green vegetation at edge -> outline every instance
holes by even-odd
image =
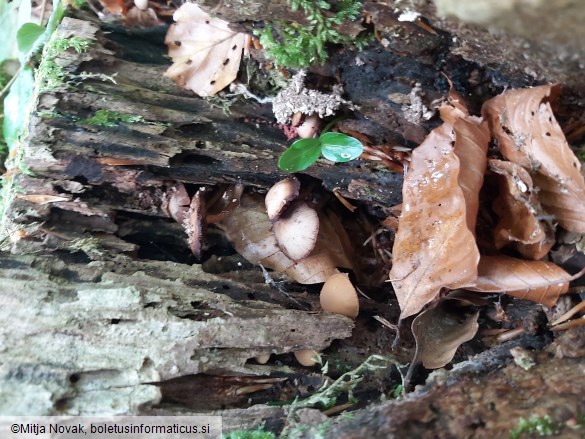
[[[357,37],[340,34],[337,28],[346,21],[356,20],[360,16],[362,4],[355,0],[342,0],[335,4],[336,11],[332,11],[332,6],[326,0],[289,0],[292,11],[303,9],[308,25],[280,20],[269,23],[261,30],[256,30],[255,33],[259,38],[267,57],[274,60],[276,64],[283,67],[304,68],[312,64],[325,62],[329,56],[326,50],[326,44],[355,44],[358,48],[362,48],[370,38]]]

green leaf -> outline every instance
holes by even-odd
[[[45,32],[45,28],[34,23],[24,23],[18,30],[17,33],[17,43],[20,54],[22,58],[26,59],[30,53],[32,53],[36,43],[43,34]]]
[[[312,138],[308,139],[301,139],[296,141],[283,153],[278,162],[278,167],[282,170],[289,172],[296,172],[304,170],[319,159],[321,151],[321,143],[319,139]]]
[[[359,140],[347,135],[339,133],[328,132],[321,135],[319,139],[322,144],[322,148],[321,152],[326,159],[336,162],[346,162],[355,159],[361,155],[363,151],[363,145]]]
[[[33,71],[27,67],[21,71],[18,77],[12,85],[9,93],[4,100],[4,109],[3,134],[5,141],[10,149],[14,148],[20,137],[25,131],[34,84]]]

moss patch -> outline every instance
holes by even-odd
[[[338,28],[343,22],[356,20],[361,14],[361,2],[354,0],[341,0],[335,4],[335,10],[329,2],[322,0],[288,0],[292,10],[303,9],[308,25],[304,24],[277,20],[272,23],[267,23],[264,29],[256,32],[265,51],[267,57],[273,59],[277,65],[284,67],[299,68],[305,68],[313,64],[326,62],[328,56],[326,44],[355,44],[359,48],[365,44],[369,38],[355,37],[339,33]]]
[[[79,53],[85,52],[92,44],[91,40],[76,37],[66,38],[61,37],[55,32],[44,48],[41,62],[37,71],[37,79],[39,91],[47,91],[56,89],[63,84],[67,80],[68,74],[61,65],[56,62],[57,57],[63,52],[72,49]]]
[[[97,126],[114,127],[118,126],[121,123],[138,123],[145,122],[143,117],[136,115],[132,115],[114,111],[104,110],[97,110],[95,115],[89,118],[85,119],[79,121],[80,124],[93,125]]]

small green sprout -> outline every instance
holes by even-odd
[[[296,172],[303,171],[318,160],[321,155],[327,159],[337,163],[350,161],[355,159],[361,155],[363,151],[363,145],[358,139],[341,133],[327,132],[329,127],[338,120],[334,120],[333,122],[326,126],[321,135],[317,138],[300,139],[294,142],[281,156],[278,162],[278,167],[282,170],[288,172]]]

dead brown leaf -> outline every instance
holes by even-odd
[[[431,132],[422,144],[413,151],[410,166],[403,185],[403,206],[393,249],[393,263],[390,276],[401,310],[401,319],[417,313],[427,304],[436,298],[443,287],[456,288],[472,283],[476,277],[479,254],[473,234],[468,227],[465,198],[458,181],[460,165],[453,146],[455,135],[450,125],[446,123]]]
[[[554,243],[554,233],[551,225],[543,219],[544,215],[534,189],[532,180],[528,172],[519,165],[512,162],[492,159],[489,163],[489,169],[498,176],[499,193],[493,203],[493,209],[500,219],[494,231],[495,244],[498,249],[511,244],[526,258],[536,260],[543,258],[551,248]]]
[[[494,135],[505,158],[522,166],[530,172],[535,185],[539,187],[539,200],[546,211],[555,215],[560,225],[570,231],[585,233],[585,181],[580,171],[581,164],[569,147],[564,135],[553,114],[549,101],[558,90],[557,86],[545,85],[528,89],[521,89],[508,91],[484,103],[482,113],[489,122]]]
[[[426,369],[435,369],[443,367],[452,360],[459,346],[465,342],[471,340],[477,332],[479,326],[477,322],[479,315],[479,311],[473,312],[469,306],[463,306],[463,302],[455,299],[443,299],[433,308],[423,311],[413,320],[411,328],[416,341],[416,351],[413,363],[421,362]]]
[[[196,4],[187,2],[182,5],[174,14],[175,23],[170,27],[164,42],[169,46],[169,54],[173,60],[173,64],[164,75],[174,80],[178,84],[193,91],[200,96],[212,96],[235,80],[238,71],[246,37],[245,33],[238,33],[231,30],[226,21],[211,17],[200,9]]]
[[[519,298],[533,301],[551,307],[556,303],[560,295],[566,293],[569,288],[569,282],[574,279],[571,275],[553,263],[542,261],[530,261],[504,256],[482,256],[478,268],[478,277],[474,287],[467,288],[468,290],[486,293],[504,293]]]
[[[339,272],[336,267],[344,267],[351,268],[339,239],[332,239],[331,232],[336,229],[328,224],[325,216],[320,215],[320,226],[316,244],[314,249],[309,256],[297,262],[289,258],[280,250],[272,228],[272,224],[267,215],[263,197],[256,195],[243,195],[240,204],[224,221],[217,224],[222,228],[237,251],[249,261],[286,274],[298,282],[304,284],[322,283],[331,275]]]

